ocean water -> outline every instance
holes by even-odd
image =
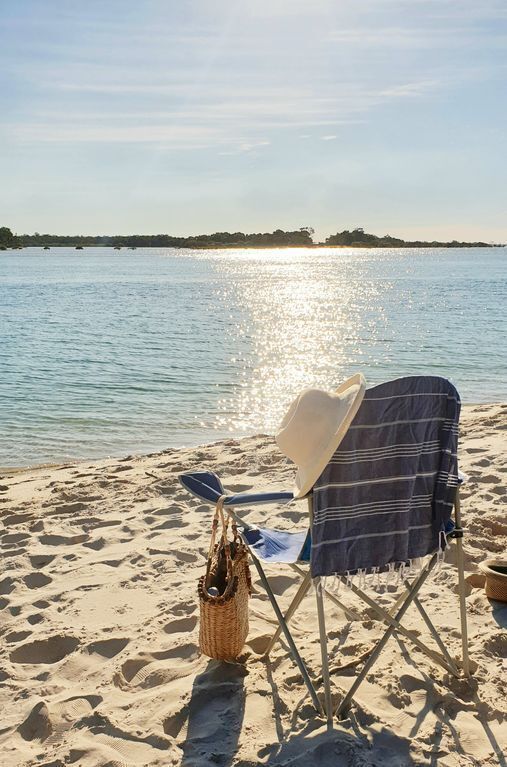
[[[291,400],[306,386],[333,387],[355,371],[362,371],[370,384],[407,374],[438,374],[451,378],[465,402],[507,401],[507,251],[503,249],[410,250],[328,249],[178,251],[174,250],[34,249],[0,252],[0,466],[20,466],[71,459],[148,452],[176,446],[206,443],[223,437],[274,431]]]

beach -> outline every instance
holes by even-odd
[[[460,468],[470,476],[462,490],[468,621],[473,674],[470,680],[453,678],[401,638],[392,637],[358,693],[349,718],[336,723],[332,733],[315,714],[284,641],[276,645],[268,662],[260,654],[277,621],[255,578],[250,608],[250,632],[239,663],[219,663],[198,654],[197,580],[203,571],[209,540],[212,509],[187,494],[177,481],[179,472],[200,468],[216,471],[228,491],[291,489],[294,470],[280,453],[272,436],[260,435],[156,453],[0,472],[1,553],[3,562],[0,590],[1,765],[10,767],[81,765],[85,767],[127,765],[352,765],[356,767],[506,765],[507,725],[507,604],[487,600],[477,566],[484,558],[505,552],[507,545],[507,404],[482,404],[463,407],[460,438]],[[382,625],[344,589],[339,598],[360,611],[361,620],[351,621],[327,599],[326,609],[335,700],[351,685],[357,660],[382,634]],[[452,546],[441,569],[425,583],[421,597],[451,654],[459,657],[460,641],[455,553]],[[314,678],[318,678],[320,656],[314,595],[309,592],[292,624],[295,640]],[[263,506],[243,512],[248,522],[286,529],[303,529],[307,521],[305,503],[285,507]],[[287,606],[296,590],[297,576],[287,568],[267,570],[282,606]],[[418,612],[411,608],[407,624],[424,638],[425,627]],[[379,601],[387,606],[390,594],[380,592]]]

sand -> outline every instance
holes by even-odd
[[[226,441],[196,449],[169,450],[156,454],[2,473],[0,480],[1,551],[4,572],[0,577],[0,764],[4,767],[91,765],[305,765],[372,767],[506,765],[507,729],[507,605],[488,601],[476,565],[487,556],[507,553],[507,405],[466,406],[462,419],[461,466],[471,477],[463,492],[470,647],[475,672],[471,680],[457,680],[400,639],[392,638],[359,692],[350,716],[328,734],[322,721],[315,717],[301,680],[283,642],[276,646],[268,664],[257,653],[276,625],[269,603],[257,585],[250,604],[251,627],[241,664],[224,664],[199,656],[196,582],[203,570],[208,542],[211,510],[178,486],[177,473],[201,466],[217,471],[229,491],[290,489],[293,472],[268,436]],[[355,669],[349,665],[381,635],[382,626],[359,604],[361,620],[349,622],[341,611],[326,601],[335,698],[350,685]],[[459,618],[453,553],[423,589],[423,599],[452,654],[460,652]],[[314,596],[309,593],[293,623],[294,636],[315,678],[319,673],[319,651]],[[305,505],[256,507],[244,514],[248,520],[289,529],[305,526]],[[268,571],[283,606],[288,604],[297,582],[294,572],[284,568]],[[426,633],[419,614],[411,608],[407,618],[411,629]],[[350,592],[342,591],[339,597],[349,605],[357,604]],[[378,598],[387,605],[388,594]]]

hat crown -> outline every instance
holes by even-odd
[[[339,398],[325,391],[317,389],[307,389],[293,402],[276,435],[277,443],[284,454],[297,465],[307,464],[321,448],[328,443],[330,436],[335,432],[337,411],[340,404]]]
[[[296,483],[294,493],[295,497],[301,497],[310,491],[342,440],[354,417],[364,396],[366,383],[362,374],[356,374],[345,382],[335,392],[329,392],[319,389],[306,389],[294,400],[282,422],[276,436],[277,443],[282,452],[297,465]]]

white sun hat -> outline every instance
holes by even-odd
[[[361,373],[357,373],[339,386],[333,393],[318,389],[306,389],[293,402],[284,418],[276,435],[276,441],[283,454],[296,464],[297,470],[293,492],[295,498],[301,498],[308,494],[335,452],[346,433],[363,399],[367,383]]]

